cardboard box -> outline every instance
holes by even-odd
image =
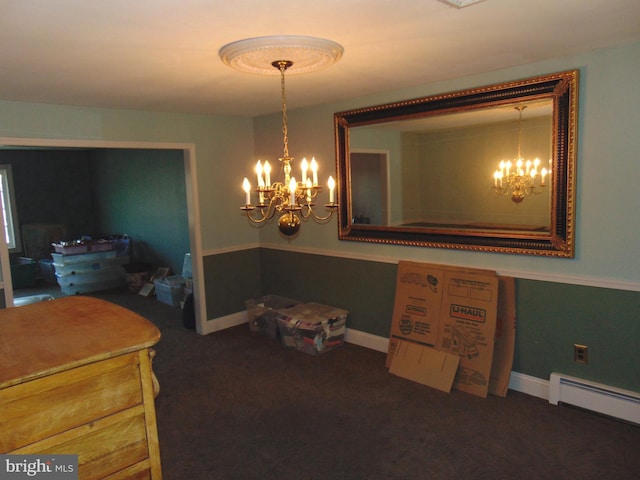
[[[460,362],[454,383],[454,388],[483,397],[487,396],[493,358],[499,284],[497,275],[476,274],[454,271],[446,271],[443,292],[437,349],[460,356]]]
[[[455,373],[454,388],[483,397],[487,395],[493,355],[498,295],[498,277],[494,271],[461,268],[412,262],[399,262],[396,292],[387,363],[392,373],[398,369],[391,364],[398,358],[396,351],[402,340],[460,357],[459,366]]]
[[[393,353],[394,357],[391,362],[390,372],[396,375],[448,393],[451,391],[454,379],[460,360],[459,356],[439,351],[433,348],[407,341],[399,340]]]
[[[432,265],[409,262],[400,262],[398,266],[395,299],[391,331],[391,338],[411,341],[432,347],[436,347],[442,295],[442,283],[444,276],[444,268]]]
[[[495,395],[505,397],[507,394],[513,362],[515,346],[516,312],[515,285],[515,279],[511,277],[507,277],[499,276],[498,306],[495,339],[493,360],[490,377],[489,388],[489,393]]]
[[[303,303],[278,313],[278,322],[281,340],[284,347],[293,348],[305,353],[318,356],[343,345],[348,311],[334,307],[315,303]]]

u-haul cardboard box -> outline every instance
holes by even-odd
[[[390,338],[398,340],[406,340],[433,347],[437,344],[438,329],[442,295],[442,285],[445,269],[439,266],[410,262],[400,262],[398,267],[394,308]],[[389,363],[392,352],[390,352],[387,363]]]
[[[458,356],[460,360],[452,387],[483,397],[487,395],[492,363],[498,294],[498,277],[494,271],[474,269],[468,269],[414,262],[400,262],[398,266],[396,293],[387,361],[387,365],[392,373],[399,369],[391,368],[395,355],[395,351],[401,341],[410,342],[428,348]],[[451,369],[441,371],[440,375],[450,374]],[[445,381],[440,379],[432,379],[431,383]],[[433,356],[431,352],[424,351],[425,355]]]
[[[493,358],[499,282],[497,275],[476,274],[454,271],[445,272],[437,348],[440,351],[458,355],[460,362],[454,382],[454,388],[483,397],[487,396]]]

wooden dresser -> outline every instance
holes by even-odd
[[[96,479],[162,479],[154,400],[157,389],[151,366],[152,347],[160,338],[160,331],[144,318],[122,307],[90,297],[75,296],[24,306],[0,310],[0,453],[25,454],[78,454],[78,477],[83,480]]]

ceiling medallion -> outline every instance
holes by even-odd
[[[441,2],[446,3],[453,6],[457,8],[463,8],[483,1],[485,0],[440,0]]]
[[[292,66],[287,68],[287,74],[297,74],[313,72],[336,63],[342,56],[344,50],[342,46],[335,42],[320,38],[305,36],[287,35],[269,36],[251,38],[232,42],[220,48],[219,55],[223,62],[229,66],[241,72],[265,75],[280,75],[279,69],[273,69],[273,60],[285,59],[292,62]]]

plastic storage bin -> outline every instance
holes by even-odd
[[[272,338],[279,338],[278,315],[280,311],[285,311],[290,308],[301,303],[300,301],[287,298],[275,295],[267,295],[256,299],[252,299],[245,301],[247,311],[249,327],[251,332],[263,334]]]
[[[278,312],[278,322],[281,340],[284,347],[292,348],[305,353],[318,356],[343,345],[348,311],[334,307],[315,303],[305,303],[293,307],[283,312]]]
[[[84,254],[68,255],[57,253],[52,253],[51,255],[56,266],[64,266],[81,263],[91,263],[103,261],[111,258],[116,259],[116,250],[110,250],[110,251],[87,253]]]
[[[155,280],[155,287],[157,300],[161,302],[178,308],[184,296],[184,280],[179,276],[173,276]]]
[[[62,275],[56,274],[58,284],[62,287],[83,285],[89,283],[101,283],[113,280],[120,279],[123,284],[125,273],[122,267],[117,266],[111,268],[74,274]]]
[[[61,286],[61,291],[66,295],[75,295],[114,289],[122,287],[124,281],[122,277],[120,277],[98,282],[89,282],[81,284],[77,284],[66,286]]]
[[[122,269],[122,257],[114,257],[112,258],[98,259],[94,260],[88,259],[84,262],[75,262],[64,264],[58,264],[54,263],[55,271],[56,274],[62,276],[80,274],[95,273],[116,268]],[[76,255],[80,257],[85,255]]]

